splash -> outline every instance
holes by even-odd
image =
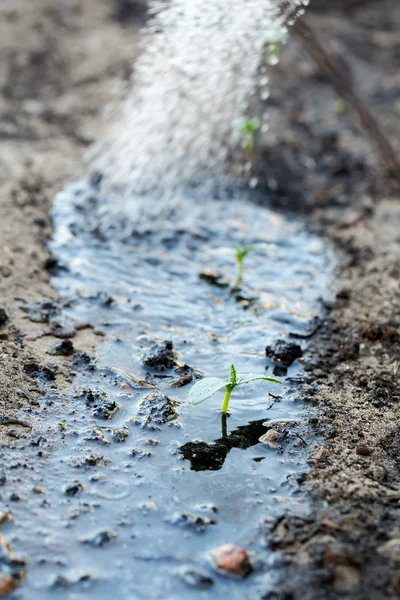
[[[125,209],[134,210],[142,204],[148,215],[152,204],[159,212],[161,199],[170,204],[178,195],[177,190],[189,185],[212,185],[216,180],[220,183],[227,178],[225,167],[230,150],[238,144],[241,134],[234,124],[247,113],[249,99],[255,88],[267,89],[268,77],[264,57],[265,44],[274,40],[274,32],[280,36],[288,13],[301,8],[302,0],[294,0],[283,8],[276,0],[172,0],[167,3],[158,0],[151,3],[152,18],[145,35],[144,50],[135,67],[132,89],[122,108],[122,115],[93,153],[92,166],[104,175],[103,190],[108,197],[124,197]],[[203,186],[203,196],[208,195]],[[147,200],[151,194],[152,203]]]

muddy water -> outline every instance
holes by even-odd
[[[238,371],[272,374],[275,364],[265,357],[265,345],[309,332],[322,310],[321,299],[330,299],[333,259],[330,250],[300,223],[249,202],[249,191],[237,190],[221,198],[201,202],[192,189],[164,219],[132,221],[125,212],[111,217],[113,203],[102,198],[96,184],[81,183],[70,187],[57,198],[53,211],[55,234],[50,247],[61,268],[52,281],[63,299],[63,311],[52,318],[64,332],[88,323],[105,335],[93,358],[75,354],[76,375],[69,389],[57,396],[48,391],[37,416],[30,457],[21,456],[17,447],[8,452],[9,476],[4,488],[5,508],[11,510],[15,520],[6,533],[17,552],[28,559],[28,579],[13,598],[110,598],[112,594],[123,599],[207,598],[258,599],[273,589],[281,559],[267,549],[269,522],[286,511],[304,516],[308,510],[306,497],[299,493],[296,478],[307,468],[307,458],[316,442],[308,422],[311,412],[302,402],[301,382],[305,379],[300,359],[291,364],[281,386],[259,382],[236,389],[231,398],[231,413],[225,423],[220,414],[221,394],[196,407],[186,404],[189,389],[197,376],[226,376],[233,361]],[[234,580],[215,571],[208,552],[229,541],[248,549],[255,570],[244,580]],[[211,250],[237,244],[269,243],[269,249],[247,255],[242,290],[231,289],[237,273],[232,259],[214,254]],[[176,355],[163,371],[142,364],[153,344],[171,340]],[[294,419],[282,429],[277,445],[271,447],[258,441],[276,419]],[[216,286],[199,276],[206,268],[221,273],[222,286]],[[155,407],[148,397],[160,393]],[[7,500],[12,492],[18,494],[20,501]],[[305,350],[307,341],[295,339]]]

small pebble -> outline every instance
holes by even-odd
[[[97,547],[101,547],[112,540],[112,539],[116,538],[115,532],[111,530],[106,530],[97,532],[81,541],[86,544],[90,544],[92,546]]]
[[[187,585],[197,588],[195,589],[203,590],[211,587],[214,583],[213,579],[206,574],[194,568],[184,567],[178,572],[181,578]]]
[[[228,575],[244,578],[251,572],[252,567],[248,553],[242,548],[233,544],[226,544],[217,548],[211,552],[211,556],[217,569]]]
[[[76,495],[84,489],[82,484],[78,481],[76,481],[72,484],[70,484],[64,487],[64,494],[68,496],[74,496]]]

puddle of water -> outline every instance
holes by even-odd
[[[308,504],[298,490],[296,476],[304,470],[315,440],[307,423],[310,412],[302,403],[298,383],[302,378],[301,360],[294,362],[280,386],[258,382],[235,389],[231,401],[231,414],[224,423],[220,412],[221,394],[196,407],[186,403],[191,383],[180,388],[173,384],[182,375],[172,367],[160,373],[143,365],[141,358],[155,340],[171,340],[180,363],[208,376],[226,376],[233,361],[238,371],[272,374],[274,364],[265,357],[265,346],[294,332],[307,334],[321,308],[321,298],[329,296],[333,258],[320,240],[306,231],[302,224],[245,201],[243,197],[197,203],[190,197],[168,221],[150,222],[139,231],[129,219],[110,231],[108,215],[103,222],[101,197],[95,187],[83,183],[71,186],[56,199],[53,214],[55,233],[51,248],[61,267],[53,282],[64,301],[63,319],[67,328],[88,323],[105,334],[104,343],[98,346],[96,363],[80,367],[71,388],[57,397],[48,393],[37,416],[31,456],[19,453],[18,447],[7,452],[9,477],[3,495],[16,491],[21,499],[4,505],[13,512],[15,522],[7,534],[15,549],[29,560],[27,583],[13,595],[17,598],[106,598],[115,593],[121,598],[259,598],[273,587],[280,560],[266,549],[268,524],[284,511],[306,515]],[[255,299],[250,305],[236,300],[230,287],[216,287],[198,276],[207,267],[218,271],[231,283],[237,274],[232,259],[211,254],[209,250],[238,243],[273,242],[269,251],[249,254],[246,259],[242,296]],[[230,541],[248,549],[256,570],[243,582],[214,573],[209,551]],[[278,449],[257,441],[268,429],[267,421],[282,418],[299,420],[280,436]],[[156,390],[176,400],[177,418],[160,424],[171,407],[161,404],[153,413],[146,405],[146,398]],[[213,586],[198,574],[189,573],[194,568],[213,580]],[[207,590],[188,583],[194,578]],[[142,387],[136,381],[146,381],[151,387]],[[308,443],[306,449],[297,433]]]
[[[76,375],[69,390],[57,395],[47,389],[40,410],[34,413],[34,435],[30,449],[0,449],[0,457],[8,467],[3,494],[5,509],[13,512],[14,524],[8,526],[7,536],[19,554],[28,557],[28,580],[12,597],[19,600],[94,597],[99,600],[115,595],[122,599],[226,598],[256,600],[271,590],[280,566],[279,557],[266,550],[268,523],[286,511],[304,515],[309,508],[295,481],[315,443],[307,421],[310,413],[301,402],[302,361],[292,363],[280,387],[258,381],[233,391],[230,417],[221,419],[221,393],[197,407],[186,404],[191,375],[226,377],[233,361],[239,373],[252,372],[271,374],[275,365],[265,357],[265,346],[294,333],[307,334],[321,308],[321,297],[329,296],[333,259],[328,249],[299,223],[249,202],[246,193],[235,185],[226,190],[225,159],[241,137],[233,122],[246,114],[247,103],[257,80],[262,89],[269,82],[264,68],[259,69],[267,33],[271,40],[283,17],[276,19],[276,2],[253,0],[215,0],[203,3],[186,0],[152,3],[160,13],[144,52],[135,68],[135,85],[125,104],[125,113],[94,153],[93,165],[105,176],[99,191],[100,177],[70,187],[56,199],[53,212],[54,234],[51,249],[61,268],[52,282],[62,297],[62,311],[56,306],[36,307],[30,316],[40,320],[42,311],[47,311],[50,325],[59,335],[88,324],[105,335],[94,362],[84,356],[75,355]],[[245,581],[232,580],[213,571],[209,551],[230,541],[248,549],[255,570]],[[241,291],[231,289],[237,273],[233,260],[212,253],[217,248],[268,242],[271,250],[251,253],[245,259],[245,278]],[[144,365],[141,357],[158,341],[171,341],[181,368],[172,361],[161,373]],[[273,425],[280,433],[275,446],[258,442],[274,419],[293,419],[288,426]],[[228,285],[216,286],[199,276],[206,269],[217,270]]]

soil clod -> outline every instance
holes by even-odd
[[[146,396],[139,406],[137,416],[133,419],[135,423],[139,424],[144,428],[154,431],[155,430],[159,430],[161,425],[164,425],[176,419],[178,415],[176,411],[177,402],[168,397],[157,392],[152,392]]]
[[[101,547],[108,543],[116,537],[115,531],[110,530],[106,530],[102,531],[96,532],[86,538],[82,540],[82,543],[90,545],[96,547]]]
[[[2,327],[8,322],[9,318],[8,314],[4,308],[0,307],[0,327]]]
[[[215,525],[216,521],[203,516],[187,513],[177,513],[167,520],[173,525],[184,528],[192,529],[199,533],[205,532],[207,528],[211,525]]]
[[[163,372],[176,366],[176,364],[172,341],[163,341],[165,342],[155,344],[143,355],[142,360],[143,365],[159,372]]]
[[[49,354],[53,355],[68,356],[73,354],[74,352],[74,348],[73,344],[71,340],[66,339],[61,342],[54,345],[48,352]]]
[[[280,363],[283,367],[287,367],[291,366],[293,362],[297,359],[302,357],[303,353],[300,345],[293,343],[289,343],[282,340],[278,340],[275,344],[271,346],[267,346],[265,350],[266,357],[276,362]]]

